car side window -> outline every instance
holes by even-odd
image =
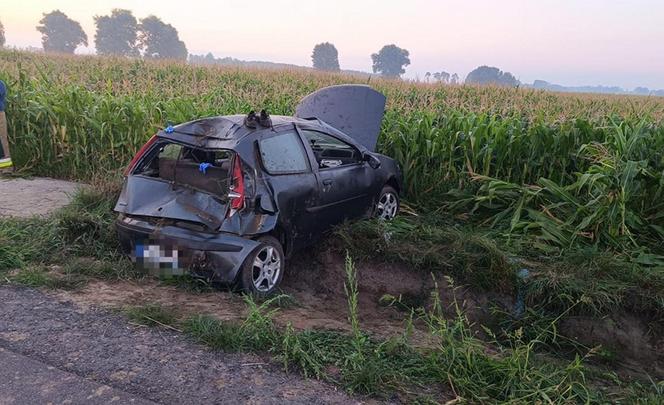
[[[311,147],[320,168],[329,168],[343,166],[358,163],[362,161],[360,152],[353,146],[334,137],[321,132],[309,130],[302,130],[301,132]]]
[[[259,146],[261,158],[264,166],[267,171],[272,174],[299,173],[309,170],[304,149],[297,133],[293,131],[289,131],[278,135],[263,139],[259,141]]]

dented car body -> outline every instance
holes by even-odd
[[[312,94],[298,106],[296,116],[263,116],[259,118],[237,115],[200,119],[158,132],[138,153],[126,171],[126,179],[115,210],[120,214],[116,223],[121,242],[138,262],[227,283],[239,282],[247,291],[267,295],[275,290],[282,278],[286,258],[296,251],[312,244],[328,229],[348,219],[377,216],[390,220],[398,210],[398,193],[402,186],[399,167],[394,160],[374,152],[385,102],[384,96],[366,86],[333,86]],[[345,114],[332,114],[336,110]]]

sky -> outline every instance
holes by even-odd
[[[522,82],[530,83],[537,78],[564,85],[613,85],[631,89],[638,86],[664,90],[664,0],[455,0],[327,0],[194,0],[184,1],[162,0],[0,0],[0,19],[5,27],[7,45],[21,47],[41,47],[40,35],[35,28],[43,13],[59,9],[71,18],[80,22],[89,39],[89,48],[78,48],[77,53],[94,53],[94,15],[108,15],[113,8],[130,9],[138,19],[153,14],[177,28],[190,53],[197,54],[211,52],[218,57],[231,57],[248,60],[264,60],[310,66],[312,50],[315,44],[328,41],[338,47],[341,69],[371,71],[371,55],[384,45],[393,43],[409,51],[411,62],[404,77],[423,79],[426,72],[446,71],[464,76],[478,65],[490,65],[511,72]]]

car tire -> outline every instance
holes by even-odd
[[[285,258],[282,245],[277,239],[269,235],[265,235],[257,239],[260,244],[245,260],[242,267],[240,278],[241,286],[245,293],[260,297],[266,297],[272,294],[278,289],[284,273],[285,265]]]
[[[376,201],[376,204],[374,208],[373,217],[384,220],[392,220],[398,213],[400,206],[400,201],[398,192],[392,187],[388,185],[383,187]]]

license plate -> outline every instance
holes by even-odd
[[[157,244],[150,244],[136,243],[133,250],[132,259],[138,266],[158,275],[184,275],[184,270],[181,261],[181,255],[178,249],[172,248]]]

